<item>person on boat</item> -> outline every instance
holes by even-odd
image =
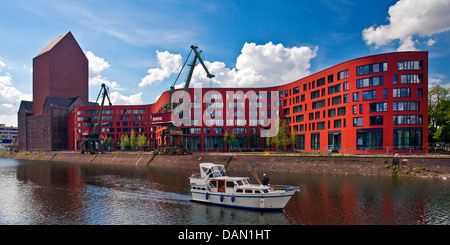
[[[263,185],[269,185],[269,180],[270,180],[268,176],[267,176],[264,172],[262,181]]]

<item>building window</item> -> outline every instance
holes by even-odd
[[[342,120],[341,122],[341,119],[337,119],[339,120],[334,120],[334,128],[341,128],[342,125],[341,124]]]
[[[346,115],[346,107],[339,107],[338,110],[338,116],[341,116]]]
[[[383,129],[359,129],[361,130],[357,130],[357,142],[356,142],[358,150],[362,150],[383,149]]]
[[[402,149],[406,150],[413,149],[422,149],[422,128],[394,128],[394,149]]]
[[[376,99],[376,90],[370,90],[366,91],[363,91],[363,100],[369,100]]]
[[[312,133],[311,136],[311,150],[320,150],[320,133]]]
[[[422,70],[423,68],[423,61],[418,61],[409,60],[405,61],[399,61],[398,64],[398,70]]]
[[[325,85],[325,77],[318,79],[317,82],[317,87]]]
[[[354,127],[363,126],[363,118],[361,117],[356,117],[354,118],[353,119],[353,125]]]
[[[344,94],[343,97],[344,103],[348,103],[349,101],[349,94]]]
[[[423,88],[417,88],[417,97],[421,97],[419,98],[423,97]]]
[[[293,109],[293,113],[303,112],[302,111],[302,105],[297,105],[299,106],[295,106]]]
[[[316,91],[311,92],[311,99],[319,98],[320,96],[320,90],[316,90]]]
[[[334,80],[334,75],[332,74],[328,76],[328,83],[332,83]]]
[[[393,102],[393,110],[396,111],[419,111],[419,102],[417,101],[400,101],[398,102]]]
[[[349,89],[349,82],[344,82],[343,84],[344,88],[343,89],[344,91],[348,91]]]
[[[399,125],[403,124],[407,125],[412,124],[420,124],[421,126],[423,117],[422,115],[394,115],[393,118],[393,124],[395,125]]]
[[[360,99],[360,93],[358,92],[354,92],[353,95],[353,99],[354,103],[355,101],[359,101]]]
[[[393,91],[393,96],[394,98],[405,97],[410,97],[410,88],[394,88]]]
[[[339,72],[338,71],[337,78],[339,80],[344,79],[349,77],[349,70],[347,69]]]
[[[377,76],[379,77],[372,77],[360,79],[357,80],[357,88],[361,88],[375,86],[379,86],[383,85],[383,77],[381,76]]]
[[[316,109],[325,107],[325,100],[323,99],[324,100],[320,100],[312,103],[312,109]]]
[[[370,116],[369,119],[369,125],[374,126],[379,125],[383,125],[383,116]]]
[[[300,134],[295,137],[295,148],[299,150],[305,150],[305,136],[304,134]]]
[[[370,103],[369,106],[369,112],[384,112],[388,111],[388,103],[386,102],[383,102],[379,103]]]
[[[335,105],[343,103],[341,101],[341,96],[334,96],[336,97],[332,97],[332,105]]]
[[[383,63],[378,63],[361,66],[358,66],[357,69],[357,75],[363,75],[372,73],[381,72],[387,71],[387,63],[385,62]]]
[[[224,149],[224,145],[223,136],[205,136],[204,139],[204,146],[205,150],[214,149]]]
[[[423,79],[423,74],[405,74],[401,75],[401,83],[404,84],[419,83],[417,84],[422,83]]]
[[[332,108],[334,109],[329,109],[328,112],[328,117],[335,117],[336,115],[336,109]]]
[[[293,89],[293,94],[296,94],[300,92],[299,86],[295,87]]]
[[[383,89],[383,98],[388,98],[388,89]]]
[[[328,95],[330,95],[336,93],[341,92],[341,84],[339,84],[332,86],[328,87]]]

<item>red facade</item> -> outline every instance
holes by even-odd
[[[38,115],[42,114],[44,103],[47,97],[64,98],[71,98],[80,97],[83,101],[88,101],[88,60],[71,33],[72,32],[68,32],[49,43],[33,60],[33,114]]]
[[[19,146],[19,150],[66,150],[74,147],[67,144],[73,135],[69,134],[73,129],[68,130],[68,114],[73,111],[73,108],[90,104],[88,101],[88,61],[84,53],[70,32],[69,32],[55,39],[46,46],[33,60],[33,101],[22,101],[18,113],[19,134],[18,138]]]
[[[295,138],[281,148],[309,152],[372,153],[376,154],[409,153],[427,153],[428,141],[427,123],[428,52],[396,52],[365,57],[345,62],[288,84],[270,88],[217,88],[189,89],[185,102],[182,116],[178,115],[177,121],[183,123],[184,141],[185,146],[192,151],[262,150],[275,147],[274,141],[267,141],[261,131],[272,129],[277,117],[286,122],[289,130]],[[130,134],[133,129],[137,135],[145,134],[149,142],[150,149],[156,148],[161,142],[159,135],[161,127],[151,124],[153,116],[161,112],[162,104],[168,101],[168,93],[164,92],[155,104],[126,106],[105,106],[102,121],[102,136],[113,138],[114,144],[124,134]],[[92,116],[99,107],[76,107],[69,123],[69,137],[74,141],[68,144],[78,150],[83,140],[82,135],[88,133],[83,121],[86,115]],[[225,133],[229,136],[226,144],[224,140]],[[231,133],[234,139],[230,140]]]

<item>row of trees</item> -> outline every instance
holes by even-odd
[[[450,89],[445,88],[439,85],[437,85],[429,89],[428,96],[428,104],[429,126],[428,130],[429,136],[428,143],[434,143],[439,142],[450,143]]]
[[[117,148],[121,150],[134,150],[138,149],[142,150],[147,148],[148,146],[148,142],[146,137],[144,134],[136,136],[135,132],[136,131],[132,130],[130,135],[127,135],[123,134],[120,139],[117,143]],[[105,148],[110,150],[113,149],[113,142],[112,138],[109,137],[104,140],[104,144]]]
[[[272,145],[278,149],[287,149],[291,148],[295,144],[297,137],[297,133],[295,130],[291,130],[288,124],[285,119],[283,119],[279,128],[278,134],[276,136],[263,138],[261,138],[265,140],[264,143],[266,148],[271,148]],[[235,147],[238,142],[236,135],[232,131],[230,134],[227,129],[224,134],[224,143],[227,147],[227,149],[231,149]],[[260,140],[258,131],[249,136],[250,142],[250,148],[260,148],[259,140]]]

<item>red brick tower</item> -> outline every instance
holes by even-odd
[[[33,115],[41,115],[43,111],[43,106],[47,97],[68,98],[80,97],[83,101],[88,101],[88,60],[82,50],[73,36],[71,32],[67,33],[58,37],[48,44],[33,60]]]

